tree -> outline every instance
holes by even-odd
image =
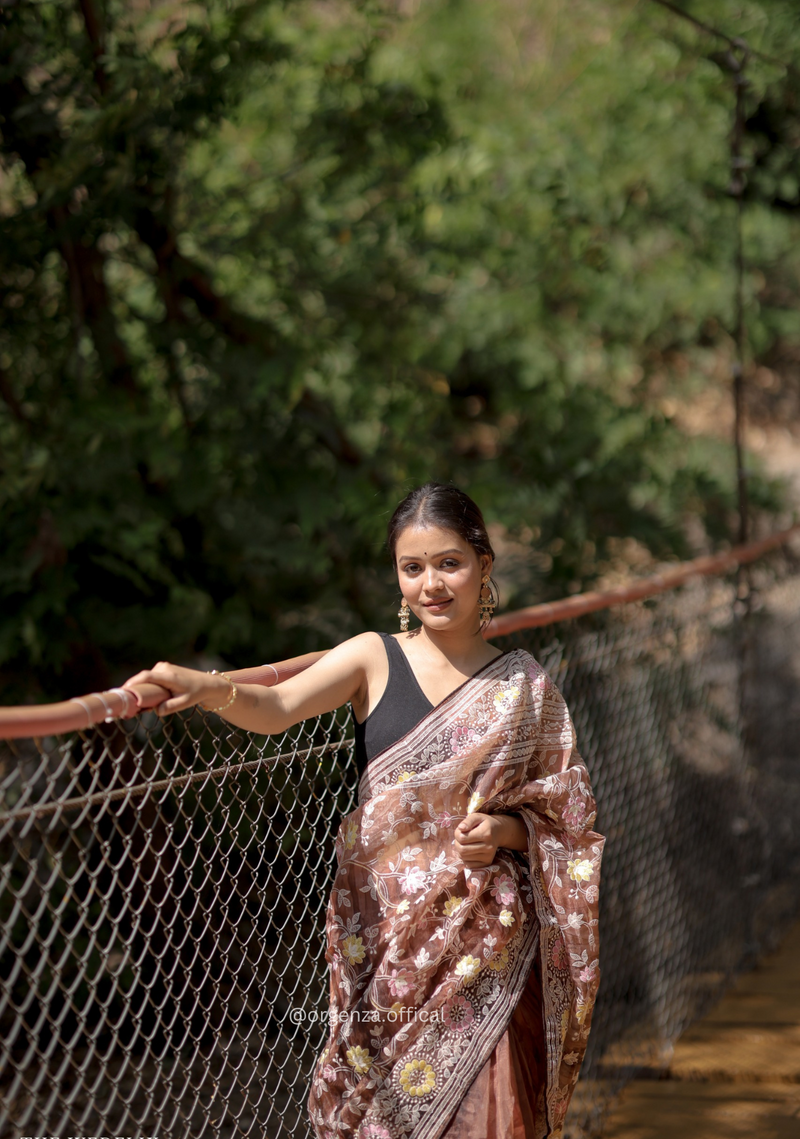
[[[0,8],[3,44],[0,96],[4,307],[0,319],[0,510],[2,519],[0,661],[10,685],[42,695],[100,685],[151,659],[207,654],[244,664],[293,654],[393,620],[396,598],[380,545],[389,510],[405,488],[431,477],[452,479],[474,493],[521,551],[521,570],[503,600],[525,602],[589,582],[613,537],[634,536],[658,557],[687,553],[686,515],[696,515],[714,540],[730,534],[731,463],[718,447],[687,437],[664,407],[665,396],[694,384],[725,355],[732,229],[725,154],[728,106],[723,72],[690,41],[677,46],[667,16],[634,10],[587,66],[583,29],[573,28],[555,56],[583,66],[581,78],[551,107],[502,65],[502,23],[522,19],[516,4],[466,2],[427,6],[405,23],[375,4],[324,7],[259,0],[137,7],[93,0],[23,3]],[[755,256],[797,223],[764,206],[751,240]],[[755,500],[774,508],[776,496],[763,486]]]

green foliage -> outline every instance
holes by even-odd
[[[0,596],[0,665],[24,692],[52,694],[99,684],[154,659],[208,653],[242,665],[332,643],[364,627],[392,627],[397,596],[380,547],[389,511],[406,488],[429,478],[452,479],[476,495],[491,520],[532,550],[525,573],[504,602],[525,603],[588,583],[612,538],[633,536],[659,556],[687,554],[686,518],[695,515],[715,542],[731,535],[733,460],[681,430],[668,401],[698,391],[730,356],[734,207],[727,194],[730,82],[705,40],[652,4],[572,4],[572,20],[557,22],[557,0],[531,11],[511,0],[428,2],[406,21],[373,4],[211,0],[201,5],[23,1],[0,9],[0,212],[4,301],[0,314]],[[750,104],[755,170],[748,216],[749,314],[758,351],[797,339],[796,76],[755,63]],[[784,57],[800,45],[800,28],[789,3],[708,4],[706,15]],[[776,492],[761,482],[753,495],[764,510],[777,506]]]

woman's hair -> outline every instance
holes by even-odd
[[[466,494],[454,486],[430,482],[411,491],[396,508],[388,526],[387,544],[392,560],[396,565],[396,547],[400,534],[409,526],[437,526],[454,532],[471,545],[478,555],[489,554],[494,560],[495,555],[488,536],[482,513],[474,501]]]

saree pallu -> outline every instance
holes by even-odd
[[[327,958],[330,969],[330,1036],[314,1071],[309,1102],[310,1119],[317,1139],[461,1139],[460,1112],[475,1118],[478,1098],[492,1089],[492,1066],[505,1048],[516,1047],[506,1064],[519,1066],[525,1008],[535,983],[540,997],[531,1019],[538,1022],[544,1087],[527,1091],[540,1105],[525,1127],[525,1139],[559,1138],[586,1046],[599,976],[597,919],[599,871],[603,839],[591,829],[596,815],[587,771],[575,747],[575,733],[563,698],[539,664],[523,649],[497,657],[431,711],[412,731],[372,760],[361,777],[358,808],[342,821],[335,843],[338,865],[327,917]],[[526,855],[499,849],[492,866],[467,870],[453,851],[453,830],[467,814],[515,813],[525,821],[529,841]],[[518,1082],[525,1083],[531,1072],[519,1071]]]

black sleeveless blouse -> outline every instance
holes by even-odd
[[[386,688],[377,705],[361,724],[354,719],[355,756],[359,777],[372,758],[396,742],[415,727],[434,706],[423,693],[404,653],[393,636],[380,632],[387,653],[389,672]]]

